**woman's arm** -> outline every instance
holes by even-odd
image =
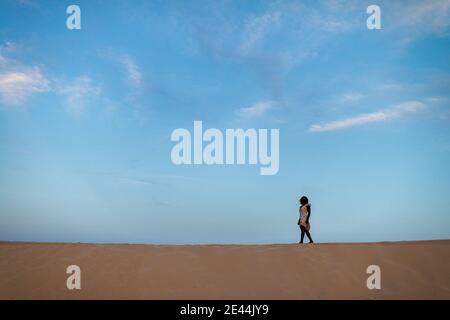
[[[307,216],[306,223],[310,224],[309,223],[309,219],[311,214],[311,206],[309,203],[307,206],[308,215]]]

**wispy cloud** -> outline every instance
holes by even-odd
[[[393,24],[394,27],[409,27],[407,28],[418,27],[415,31],[426,32],[443,33],[448,32],[448,28],[450,25],[450,0],[429,0],[425,1],[420,0],[410,1],[407,3],[393,3],[394,8],[390,8],[393,9],[385,12],[396,12],[396,18]],[[391,3],[387,3],[388,9]]]
[[[143,84],[142,77],[142,73],[138,66],[129,55],[122,55],[117,57],[117,61],[121,64],[124,70],[129,84],[133,87],[137,89],[141,88],[142,84]]]
[[[441,96],[433,96],[425,99],[427,102],[435,104],[446,103],[450,101],[450,99],[449,97]]]
[[[7,56],[9,54],[16,50],[15,44],[7,42],[0,47],[0,102],[7,107],[15,107],[24,105],[32,94],[50,91],[50,82],[38,66],[32,66],[21,63]]]
[[[0,93],[2,104],[9,106],[19,106],[24,104],[33,93],[45,92],[49,90],[49,82],[38,67],[27,67],[20,70],[15,70],[5,71],[0,73]]]
[[[407,101],[384,110],[370,113],[366,113],[347,118],[340,120],[333,121],[322,124],[314,124],[309,127],[308,132],[317,132],[332,131],[357,126],[378,122],[381,122],[399,118],[405,115],[416,112],[424,108],[426,106],[422,102],[416,101]]]
[[[359,93],[344,93],[339,96],[338,99],[339,102],[345,104],[351,103],[355,103],[360,101],[367,97],[366,96],[366,95]]]
[[[278,104],[278,102],[274,101],[260,101],[248,107],[238,109],[235,113],[240,118],[246,119],[260,117],[267,113],[270,110],[274,109]]]
[[[127,178],[122,178],[120,179],[120,183],[124,184],[139,185],[154,185],[159,184],[149,179],[135,178],[131,178],[125,177]]]
[[[254,16],[247,18],[244,24],[244,30],[242,34],[242,39],[238,49],[239,53],[245,54],[252,50],[259,42],[261,42],[268,31],[273,30],[274,27],[280,19],[280,12],[271,12],[258,16]]]
[[[125,76],[126,83],[131,87],[137,90],[141,89],[143,85],[143,74],[141,70],[138,65],[130,55],[125,53],[118,53],[111,49],[100,50],[100,56],[101,56],[114,62],[120,67]]]
[[[76,78],[72,81],[66,84],[61,86],[58,91],[66,98],[67,110],[74,115],[78,115],[82,113],[86,108],[88,102],[97,96],[101,93],[101,89],[100,85],[96,84],[94,80],[88,76],[84,75]]]

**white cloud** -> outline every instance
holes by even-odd
[[[365,98],[367,96],[359,93],[344,93],[346,94],[342,94],[338,97],[338,101],[345,104],[346,103],[355,103],[360,101]]]
[[[275,107],[278,103],[275,101],[261,101],[256,103],[249,107],[241,108],[237,110],[236,109],[236,114],[241,118],[253,118],[262,116],[267,112]]]
[[[315,132],[332,131],[351,127],[364,125],[370,123],[381,122],[394,119],[399,118],[409,113],[414,113],[424,108],[425,106],[424,104],[418,101],[408,101],[389,108],[381,111],[370,113],[361,114],[356,116],[351,117],[340,120],[333,121],[322,124],[314,124],[309,127],[308,132]]]
[[[49,78],[44,73],[39,66],[28,65],[10,57],[22,51],[21,46],[11,42],[5,42],[0,48],[0,103],[6,107],[17,107],[25,105],[31,96],[38,93],[51,92],[64,97],[66,104],[67,111],[72,114],[78,115],[83,112],[92,101],[101,94],[101,86],[94,81],[90,76],[82,75],[70,80],[64,80],[60,77]],[[133,66],[131,62],[128,65],[128,69],[133,77],[133,81],[137,81],[137,76],[133,72]]]
[[[140,185],[154,185],[157,183],[149,179],[128,178],[126,176],[125,178],[121,178],[121,183],[125,184]]]
[[[132,87],[139,88],[142,86],[142,73],[136,63],[132,60],[130,56],[127,55],[117,56],[117,61],[123,66],[128,82]]]
[[[36,93],[46,92],[50,90],[50,83],[39,67],[26,65],[7,56],[16,51],[16,44],[7,41],[4,45],[0,46],[0,102],[7,107],[15,107],[24,105],[31,96]]]
[[[86,108],[88,102],[97,96],[101,93],[101,89],[99,85],[94,82],[89,76],[79,76],[69,83],[64,85],[59,88],[58,92],[66,97],[67,109],[70,113],[77,115],[83,112]]]
[[[49,90],[49,83],[38,67],[37,67],[23,69],[22,71],[6,71],[0,73],[0,97],[2,104],[9,106],[16,106],[23,105],[32,94],[41,92],[45,92]]]
[[[258,43],[262,41],[269,30],[279,21],[280,17],[280,12],[273,12],[258,16],[249,18],[245,21],[243,34],[242,35],[242,39],[240,44],[238,50],[241,54],[245,54],[252,50]]]
[[[450,99],[448,97],[442,96],[433,96],[425,99],[425,101],[430,102],[428,103],[436,104],[448,102]]]
[[[130,55],[118,53],[111,49],[100,50],[100,56],[110,60],[118,64],[118,65],[122,70],[125,75],[126,80],[127,84],[135,89],[140,89],[143,85],[143,79],[142,72],[138,65],[132,58]]]
[[[396,21],[396,26],[404,26],[408,27],[417,26],[424,30],[421,31],[444,32],[450,25],[450,0],[428,0],[426,1],[421,0],[404,3],[401,3],[401,7],[399,11],[394,11],[398,13]]]

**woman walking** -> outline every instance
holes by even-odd
[[[300,217],[298,221],[298,225],[300,226],[301,234],[301,239],[299,243],[303,243],[304,237],[305,233],[306,234],[310,242],[308,243],[313,243],[313,241],[309,232],[310,228],[309,220],[311,213],[311,206],[307,197],[306,196],[302,196],[299,201],[300,202],[300,206],[299,211]]]

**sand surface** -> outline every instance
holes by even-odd
[[[402,242],[362,244],[266,245],[198,245],[176,246],[154,245],[99,244],[24,243],[0,242],[0,299],[7,299],[450,299],[450,240],[434,241]],[[81,269],[81,290],[68,290],[66,286],[66,268],[70,265],[78,265]],[[365,272],[369,265],[378,265],[381,269],[381,290],[369,290],[365,284],[369,275]]]

